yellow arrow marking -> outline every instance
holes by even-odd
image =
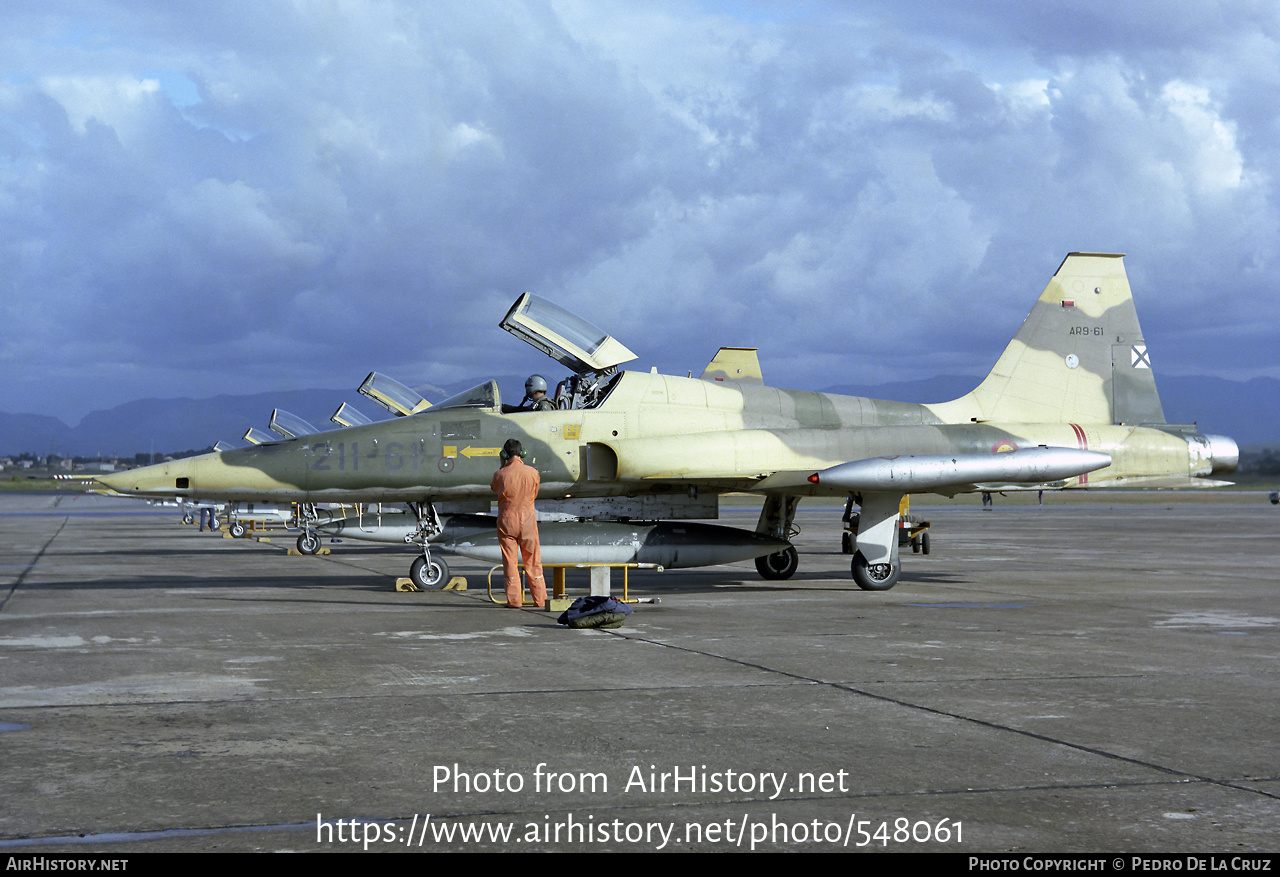
[[[495,457],[500,455],[500,448],[495,447],[491,448],[473,448],[468,446],[459,452],[469,458],[478,456],[489,457]]]

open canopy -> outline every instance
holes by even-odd
[[[621,363],[637,358],[634,353],[602,330],[563,308],[525,292],[515,303],[500,323],[500,327],[537,348],[579,374],[608,371]]]

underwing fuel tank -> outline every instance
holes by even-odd
[[[865,459],[834,466],[811,475],[809,482],[855,491],[927,492],[966,485],[992,483],[1045,484],[1077,476],[1110,465],[1111,456],[1101,452],[1059,447],[1036,447],[1001,453],[984,454],[906,455]]]
[[[692,522],[555,521],[538,523],[543,564],[602,563],[652,563],[667,569],[689,568],[742,561],[783,551],[790,546],[785,540],[737,528]],[[502,562],[495,519],[492,515],[442,515],[442,531],[428,541],[433,546],[482,561]],[[410,514],[383,514],[379,525],[372,516],[350,516],[317,526],[317,533],[372,541],[403,544],[416,529],[416,518]]]

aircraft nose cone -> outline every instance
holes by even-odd
[[[129,473],[121,472],[108,475],[102,475],[96,476],[94,480],[98,483],[118,492],[126,492],[127,489],[125,476]]]
[[[180,494],[185,491],[177,489],[178,482],[172,475],[167,464],[158,464],[97,477],[96,481],[120,493],[133,494]]]

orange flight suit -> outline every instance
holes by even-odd
[[[536,469],[527,465],[518,457],[514,457],[497,471],[491,483],[491,490],[498,494],[498,510],[497,527],[503,562],[505,586],[509,606],[522,607],[522,590],[518,562],[518,552],[522,554],[532,599],[535,605],[541,608],[545,605],[546,589],[541,560],[539,540],[534,502],[540,488],[540,476]]]

